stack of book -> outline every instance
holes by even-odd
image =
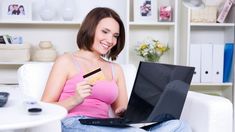
[[[0,35],[0,44],[22,44],[23,42],[23,40],[21,36],[16,36],[4,35]]]

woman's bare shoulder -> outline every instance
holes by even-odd
[[[69,70],[72,66],[73,64],[71,54],[61,54],[63,55],[59,55],[56,59],[53,66],[54,68],[59,69],[65,71],[69,71]]]
[[[60,55],[56,58],[55,63],[65,64],[73,62],[72,61],[72,54],[68,53]]]

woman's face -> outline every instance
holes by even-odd
[[[19,9],[21,12],[24,11],[23,7],[20,7]]]
[[[10,5],[9,8],[10,11],[13,11],[14,9],[13,5]]]
[[[103,55],[107,53],[111,48],[117,44],[117,40],[119,36],[119,26],[118,22],[114,19],[110,17],[102,19],[98,24],[95,33],[94,42],[92,48],[93,51],[99,53],[97,54]]]

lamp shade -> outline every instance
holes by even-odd
[[[205,7],[205,3],[204,0],[183,0],[183,4],[187,7],[192,9],[195,8],[204,8]]]

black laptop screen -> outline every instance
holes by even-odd
[[[163,100],[165,101],[162,96],[165,95],[164,91],[166,87],[170,87],[169,83],[175,81],[175,80],[179,80],[185,83],[188,90],[192,77],[194,71],[194,67],[190,67],[175,65],[156,63],[140,62],[136,76],[133,88],[128,106],[128,108],[124,117],[133,122],[147,122],[151,120],[152,122],[155,118],[159,118],[158,117],[154,117],[154,115],[169,114],[175,118],[179,118],[183,106],[179,107],[180,110],[176,110],[176,114],[169,113],[172,111],[170,111],[167,113],[159,113],[156,107],[162,107],[161,111],[165,111],[165,106],[159,105],[163,102],[159,102],[159,100]],[[184,104],[184,100],[181,99],[180,101]],[[183,98],[185,98],[185,94]],[[187,90],[186,93],[187,95]]]

